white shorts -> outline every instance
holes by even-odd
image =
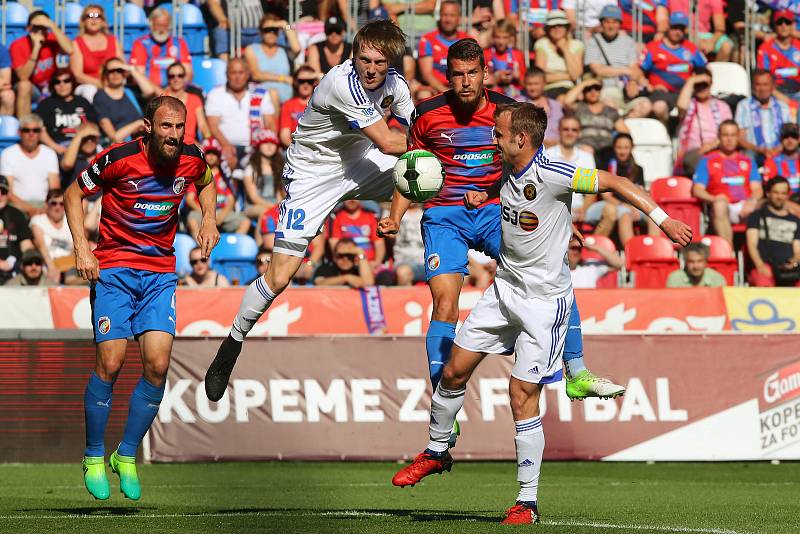
[[[511,375],[524,382],[543,384],[560,381],[562,373],[562,358],[574,294],[570,291],[568,295],[552,301],[523,296],[508,283],[498,278],[484,293],[456,335],[455,344],[464,349],[478,353],[501,354],[517,353]]]
[[[728,203],[728,211],[731,224],[739,224],[741,221],[741,217],[740,215],[746,201],[741,201],[734,203]]]
[[[326,219],[340,201],[351,199],[368,200],[390,200],[394,189],[392,170],[397,158],[383,153],[373,146],[363,158],[352,164],[333,165],[325,164],[313,168],[301,169],[287,163],[283,173],[284,185],[287,193],[279,208],[279,218],[275,234],[274,252],[300,257],[304,256],[309,243],[319,234]]]

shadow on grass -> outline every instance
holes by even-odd
[[[220,514],[240,515],[253,514],[266,514],[278,516],[284,515],[289,517],[298,516],[327,517],[331,519],[341,519],[350,520],[360,517],[364,518],[385,516],[401,518],[405,518],[411,521],[422,522],[449,521],[465,521],[495,523],[500,521],[500,516],[495,517],[489,516],[490,512],[474,512],[426,511],[402,509],[326,509],[278,508],[232,508],[230,509],[219,509],[214,512]]]
[[[134,516],[143,513],[148,513],[157,509],[153,507],[129,507],[113,506],[107,507],[99,505],[95,507],[76,507],[54,508],[39,508],[19,509],[15,511],[29,513],[33,512],[62,513],[66,515],[106,516]]]

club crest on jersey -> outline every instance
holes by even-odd
[[[426,262],[429,270],[433,271],[437,270],[440,265],[440,257],[438,253],[433,253],[427,257]]]
[[[108,316],[103,316],[98,319],[97,324],[97,329],[99,333],[104,335],[109,332],[111,326],[111,322]]]
[[[534,185],[529,183],[524,186],[523,191],[524,196],[526,200],[531,201],[536,198],[536,189]]]
[[[531,232],[535,230],[538,226],[539,222],[538,216],[534,213],[529,211],[521,211],[519,215],[518,221],[519,227],[526,231]]]
[[[185,177],[176,177],[172,187],[174,194],[179,195],[184,191],[185,187]]]
[[[385,108],[383,109],[389,108],[394,101],[394,96],[392,95],[387,95],[387,96],[383,98],[380,104],[381,108]]]

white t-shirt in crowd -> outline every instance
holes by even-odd
[[[23,201],[44,203],[49,187],[49,180],[48,175],[60,173],[57,155],[52,149],[44,145],[39,145],[36,157],[30,158],[24,154],[18,143],[3,150],[0,156],[0,174],[13,179],[12,189],[14,194]]]
[[[219,129],[230,143],[236,146],[249,146],[251,142],[250,111],[251,94],[249,90],[245,92],[244,96],[240,101],[224,86],[213,88],[208,94],[205,107],[207,117],[220,117]],[[268,91],[262,99],[260,106],[261,116],[274,114],[275,110]]]
[[[397,264],[420,265],[424,264],[424,244],[421,229],[421,219],[423,215],[423,209],[410,209],[406,213],[401,221],[400,226],[394,246],[393,251],[395,262]]]
[[[583,289],[597,287],[597,281],[609,271],[609,267],[604,264],[591,264],[587,265],[578,265],[575,270],[571,270],[572,282],[574,288]]]
[[[563,154],[561,145],[557,144],[545,150],[546,154],[551,161],[564,161],[571,164],[576,167],[587,168],[596,168],[594,156],[589,152],[574,146],[571,158],[566,158]],[[572,200],[572,209],[582,208],[584,201],[584,195],[575,193]]]
[[[46,214],[39,214],[31,218],[30,223],[31,229],[35,226],[41,229],[44,237],[45,244],[52,259],[69,256],[73,253],[73,240],[65,216],[63,219],[61,227],[56,227]]]

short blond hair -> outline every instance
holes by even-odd
[[[353,56],[355,56],[364,48],[372,48],[380,52],[390,62],[402,57],[405,52],[406,46],[406,36],[402,30],[392,22],[388,20],[375,20],[364,25],[356,34],[353,41]]]

